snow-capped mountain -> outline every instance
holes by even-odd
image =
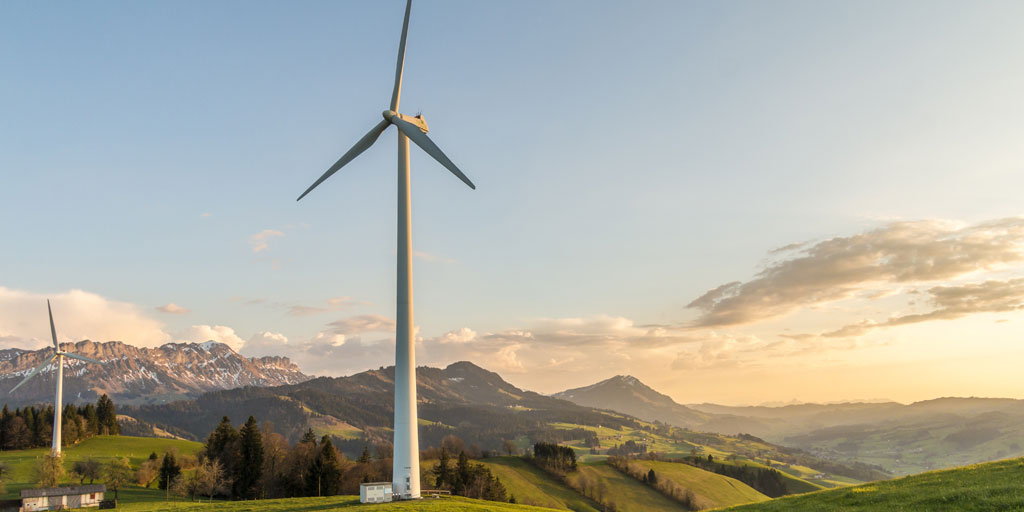
[[[115,341],[100,343],[86,340],[75,343],[61,344],[64,350],[102,361],[100,366],[69,358],[65,360],[64,377],[64,397],[66,402],[94,401],[103,393],[110,395],[116,403],[129,404],[160,403],[178,399],[195,397],[204,392],[248,386],[271,386],[299,383],[311,379],[286,357],[245,358],[224,344],[209,341],[204,343],[171,343],[155,348],[142,348]],[[52,401],[55,383],[56,364],[51,364],[13,394],[7,394],[30,371],[52,353],[52,349],[29,351],[15,348],[0,350],[0,390],[6,402],[12,406]]]

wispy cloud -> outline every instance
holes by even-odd
[[[272,238],[285,236],[285,233],[281,231],[273,229],[265,229],[257,233],[249,236],[249,243],[252,249],[253,253],[258,253],[267,250],[269,247],[269,242]]]
[[[807,246],[791,257],[770,264],[753,279],[745,282],[736,281],[715,287],[687,305],[702,312],[694,327],[716,327],[741,325],[784,315],[805,307],[848,298],[866,290],[883,290],[892,286],[945,281],[981,272],[998,270],[1024,262],[1024,218],[1008,218],[964,226],[938,221],[893,222],[881,228],[853,236],[833,238]],[[796,250],[797,246],[786,246],[786,251]]]
[[[189,310],[176,304],[172,303],[169,303],[164,305],[156,307],[155,309],[161,312],[169,314],[184,314],[189,312]]]
[[[334,297],[326,300],[323,306],[309,306],[296,304],[288,305],[286,314],[290,316],[309,316],[327,313],[337,311],[358,305],[368,305],[369,302],[358,300],[347,296],[342,297]]]
[[[824,333],[823,337],[837,338],[859,336],[876,329],[937,320],[951,320],[977,313],[1003,313],[1024,309],[1024,277],[1004,281],[990,280],[978,283],[933,287],[926,292],[930,295],[929,303],[936,309],[923,313],[896,315],[881,322],[868,320],[846,325],[836,330]]]

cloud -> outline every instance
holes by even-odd
[[[205,212],[201,214],[200,217],[205,218],[212,217],[213,215],[213,214],[209,212]]]
[[[225,344],[236,351],[240,351],[245,344],[245,340],[239,337],[234,330],[230,327],[219,325],[194,325],[178,336],[179,341],[195,342],[199,343],[207,341],[213,341]]]
[[[267,331],[263,331],[253,335],[244,343],[238,352],[249,357],[258,357],[271,355],[275,356],[288,355],[290,347],[288,338],[284,334]]]
[[[294,304],[286,306],[287,310],[286,314],[290,316],[310,316],[339,310],[357,305],[366,305],[370,303],[363,301],[359,301],[351,297],[346,296],[342,297],[334,297],[326,300],[324,306],[309,306]]]
[[[57,335],[60,342],[77,341],[88,339],[99,341],[122,341],[139,346],[157,346],[170,340],[170,336],[164,332],[162,323],[148,316],[144,308],[130,303],[108,299],[97,294],[75,289],[66,292],[42,294],[0,287],[0,342],[3,346],[36,349],[52,344],[46,309],[46,299],[51,299]]]
[[[1002,313],[1024,309],[1024,277],[1007,280],[992,280],[976,283],[937,286],[928,290],[930,304],[935,308],[930,312],[893,316],[883,322],[867,320],[844,326],[839,329],[821,334],[825,337],[837,338],[859,336],[875,329],[938,320],[951,320],[978,313]]]
[[[328,331],[321,331],[309,339],[301,340],[289,340],[284,334],[266,331],[255,334],[248,339],[239,352],[248,357],[273,356],[285,356],[300,367],[303,372],[312,375],[327,375],[336,376],[345,375],[384,365],[393,365],[394,353],[394,343],[392,338],[364,340],[359,336],[350,336]]]
[[[328,324],[328,332],[332,334],[355,335],[367,332],[389,333],[393,333],[395,329],[395,320],[384,316],[371,314],[355,316],[335,321]]]
[[[258,233],[249,236],[249,242],[254,253],[258,253],[268,249],[269,247],[269,242],[271,238],[284,236],[284,232],[272,229],[264,229]]]
[[[189,312],[189,310],[173,303],[169,303],[162,306],[155,307],[155,309],[161,312],[171,314],[184,314]]]
[[[752,280],[724,284],[706,292],[687,306],[702,311],[693,327],[717,327],[742,325],[788,314],[800,308],[848,298],[860,292],[899,285],[926,283],[961,278],[975,273],[1001,269],[1024,262],[1024,219],[1015,217],[962,226],[940,221],[893,222],[881,228],[852,236],[835,238],[808,245],[789,258],[771,263]],[[786,246],[787,251],[799,248]]]

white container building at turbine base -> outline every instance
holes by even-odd
[[[68,487],[25,489],[19,492],[22,502],[22,510],[28,512],[50,510],[62,510],[89,507],[98,507],[104,497],[105,485],[99,484]]]
[[[393,499],[393,482],[370,482],[370,483],[360,483],[360,503],[374,503],[391,502]]]

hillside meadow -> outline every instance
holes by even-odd
[[[866,512],[873,511],[930,512],[939,511],[960,512],[1019,511],[1024,509],[1024,459],[1018,458],[926,473],[839,489],[833,489],[780,498],[761,503],[730,508],[729,512],[769,512],[798,510],[802,512]]]
[[[165,453],[174,450],[183,455],[191,455],[197,453],[203,446],[199,443],[185,440],[123,436],[94,436],[64,449],[65,467],[69,469],[75,461],[93,458],[104,462],[113,458],[128,458],[133,468],[138,466],[154,452],[161,456]],[[36,487],[34,470],[37,459],[50,452],[50,448],[35,448],[26,450],[0,451],[0,462],[8,465],[11,472],[6,481],[6,492],[2,495],[4,499],[17,499],[21,489]],[[119,490],[119,498],[122,502],[145,501],[163,497],[160,491],[132,486]],[[64,478],[67,484],[78,483],[68,478]]]

